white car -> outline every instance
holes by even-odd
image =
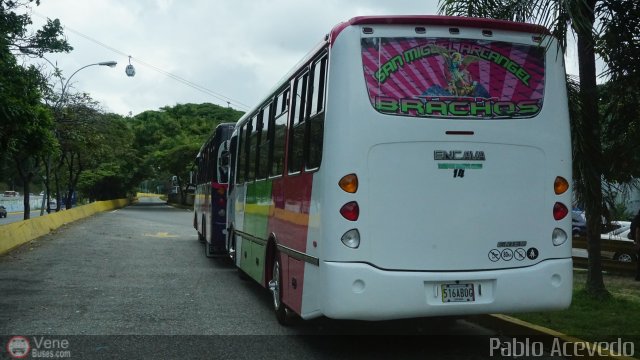
[[[601,234],[601,240],[612,240],[632,242],[634,241],[630,239],[629,240],[628,236],[630,229],[630,222],[626,221],[617,221],[613,223],[617,223],[621,226],[619,228],[604,234]],[[630,262],[634,261],[636,255],[632,251],[628,252],[625,251],[617,252],[602,251],[602,256],[615,260],[623,262]]]
[[[612,225],[620,227],[607,233],[601,234],[601,240],[610,240],[630,242],[634,241],[627,238],[630,228],[630,221],[613,221]],[[613,252],[611,251],[601,251],[602,258],[610,259],[622,262],[634,262],[636,255],[632,250],[630,251]],[[575,248],[572,251],[572,256],[585,258],[588,257],[587,249]]]

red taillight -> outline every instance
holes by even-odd
[[[358,219],[359,215],[359,207],[357,202],[353,201],[352,202],[346,203],[340,210],[341,215],[346,219],[351,221],[355,221]]]
[[[226,206],[226,202],[224,198],[219,198],[217,202],[220,207],[224,206],[225,204]]]
[[[555,220],[560,220],[566,217],[569,211],[567,207],[563,204],[558,202],[556,202],[553,208],[553,215]]]

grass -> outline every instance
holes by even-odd
[[[589,297],[585,290],[587,272],[578,268],[574,272],[574,286],[572,303],[569,309],[556,312],[530,313],[510,315],[522,320],[552,329],[568,335],[592,342],[607,342],[616,341],[620,338],[624,341],[633,341],[636,349],[640,349],[640,282],[634,280],[633,276],[625,276],[609,274],[604,274],[605,286],[611,295],[608,299],[599,300]]]

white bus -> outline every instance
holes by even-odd
[[[494,20],[430,16],[369,16],[354,18],[338,25],[253,109],[237,122],[231,141],[232,160],[229,193],[227,250],[241,271],[272,291],[274,308],[279,321],[285,324],[292,312],[306,319],[322,316],[339,319],[382,320],[414,317],[550,310],[568,308],[572,294],[571,219],[569,215],[572,176],[570,134],[563,57],[546,29],[535,25]]]

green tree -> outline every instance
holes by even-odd
[[[186,203],[186,194],[185,190],[186,186],[185,179],[189,179],[189,171],[193,168],[194,160],[201,146],[199,143],[191,143],[176,146],[158,155],[157,156],[157,161],[161,164],[160,171],[166,173],[176,176],[180,199],[182,204]]]
[[[29,10],[34,3],[37,7],[40,3],[40,0],[0,0],[0,30],[2,47],[14,54],[27,55],[40,57],[46,53],[55,52],[68,52],[73,50],[64,37],[63,29],[58,19],[48,19],[45,25],[40,29],[34,32],[29,32],[29,27],[32,23]]]
[[[133,145],[134,134],[128,126],[125,119],[121,116],[116,114],[99,114],[96,122],[99,126],[100,142],[95,144],[90,157],[86,163],[86,168],[80,173],[77,187],[79,191],[88,195],[91,200],[102,200],[126,197],[143,178],[140,165],[142,161],[138,156],[137,152]]]
[[[208,103],[202,104],[181,104],[171,107],[165,107],[157,111],[146,111],[128,120],[135,135],[134,145],[143,159],[142,171],[146,172],[146,179],[163,184],[167,183],[172,176],[177,176],[180,183],[180,190],[183,201],[186,184],[184,180],[188,175],[200,147],[212,133],[217,125],[224,122],[235,122],[244,114],[240,111]]]
[[[28,187],[39,166],[39,158],[45,151],[51,151],[55,143],[50,135],[51,127],[50,114],[41,104],[44,83],[38,70],[34,66],[24,67],[17,64],[16,56],[40,56],[48,52],[67,52],[72,49],[64,38],[61,25],[58,20],[50,20],[40,29],[33,33],[27,29],[32,24],[28,10],[32,4],[39,5],[39,0],[28,0],[18,1],[0,0],[0,117],[0,165],[4,165],[7,161],[13,162],[24,184],[25,208],[25,219],[29,218]]]
[[[570,108],[577,107],[580,113],[572,112],[575,192],[578,198],[585,206],[587,217],[587,230],[589,257],[588,273],[586,287],[588,292],[596,297],[609,295],[603,283],[600,255],[600,241],[601,219],[603,207],[602,184],[606,166],[601,140],[602,136],[602,127],[596,78],[596,49],[599,55],[616,47],[623,50],[603,56],[611,72],[618,74],[637,74],[640,63],[624,60],[630,53],[629,48],[635,49],[637,56],[638,18],[638,2],[633,0],[440,0],[440,12],[450,15],[476,16],[536,23],[547,27],[558,40],[562,50],[566,51],[567,39],[572,33],[577,39],[577,45],[579,69],[579,82],[576,102],[571,104]],[[618,23],[623,19],[628,22],[623,25]],[[596,18],[600,25],[596,26]],[[623,33],[631,29],[631,33]],[[631,15],[627,14],[631,8]]]

